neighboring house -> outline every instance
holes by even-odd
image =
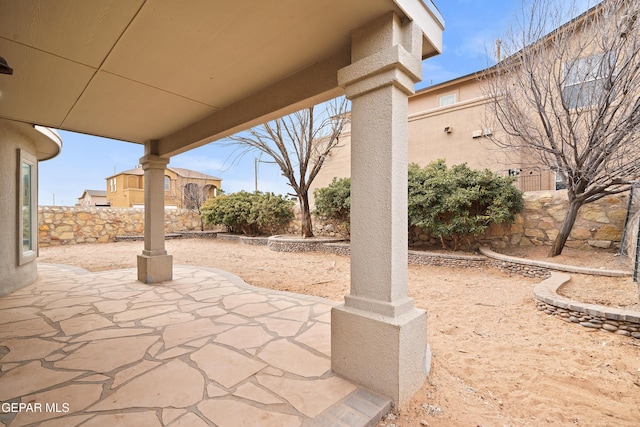
[[[86,206],[84,207],[93,206],[98,206],[96,207],[105,206],[111,206],[107,198],[107,192],[103,190],[88,190],[88,189],[83,192],[82,196],[78,198],[77,206]]]
[[[221,179],[192,170],[180,168],[168,167],[164,173],[164,198],[165,208],[197,209],[206,199],[217,196],[217,192],[221,187]],[[106,178],[106,198],[112,207],[133,207],[140,208],[144,207],[144,171],[141,166],[133,169],[121,172]]]
[[[422,166],[439,159],[445,159],[448,166],[464,163],[475,169],[489,169],[501,175],[518,175],[517,185],[522,191],[556,190],[556,173],[546,168],[530,164],[516,153],[508,153],[498,148],[485,137],[490,133],[499,131],[494,129],[483,129],[482,124],[485,111],[486,98],[482,95],[477,73],[473,73],[423,89],[408,98],[408,163],[417,163]],[[326,158],[323,168],[314,181],[312,189],[327,186],[334,177],[348,177],[350,173],[351,150],[350,143],[351,136],[349,128],[344,130],[340,145]]]
[[[489,169],[500,175],[513,175],[518,177],[516,184],[523,191],[556,190],[556,174],[546,167],[529,162],[517,152],[508,152],[499,148],[485,137],[501,130],[483,127],[486,99],[482,93],[481,84],[477,77],[484,70],[426,88],[409,98],[409,161],[424,165],[437,159],[445,159],[448,165],[466,163],[473,169]]]
[[[408,98],[408,162],[423,166],[438,159],[444,159],[448,165],[467,163],[471,168],[480,169],[488,168],[500,175],[517,176],[516,184],[522,191],[557,190],[566,188],[562,176],[557,167],[542,164],[517,151],[506,151],[490,141],[487,136],[499,137],[502,130],[485,125],[488,99],[483,93],[480,77],[492,79],[497,67],[489,68],[422,89]],[[561,96],[567,98],[567,103],[575,109],[587,107],[586,99],[603,84],[603,71],[597,67],[605,53],[586,49],[580,57],[572,59],[570,67],[563,63],[565,73]],[[327,156],[323,168],[314,181],[311,190],[328,185],[334,177],[350,177],[351,159],[351,133],[345,131],[340,145]],[[628,16],[620,16],[618,24],[632,24],[637,18],[637,14]],[[595,6],[576,18],[573,22],[592,15],[598,10]],[[517,55],[503,59],[499,64],[517,64]],[[564,25],[549,34],[565,31]],[[543,38],[539,43],[546,43],[548,38]],[[579,33],[574,37],[583,37]]]

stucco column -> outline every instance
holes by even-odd
[[[148,284],[168,281],[172,280],[172,256],[167,254],[165,247],[164,224],[164,172],[169,160],[153,153],[154,143],[145,143],[145,155],[139,159],[144,172],[144,202],[145,206],[144,249],[141,255],[138,255],[137,263],[138,271],[138,280]]]
[[[430,366],[430,357],[426,337],[426,311],[415,309],[413,301],[407,294],[407,196],[408,96],[414,92],[414,82],[421,80],[421,31],[412,23],[402,24],[397,15],[389,13],[352,33],[352,64],[339,71],[338,78],[352,104],[351,165],[351,288],[344,305],[332,309],[332,370],[390,398],[397,404],[407,401],[426,379]]]

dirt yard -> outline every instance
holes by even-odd
[[[640,424],[640,340],[568,324],[537,310],[532,293],[536,280],[513,276],[489,269],[456,269],[441,267],[409,266],[409,291],[418,306],[428,312],[428,339],[434,355],[431,376],[408,404],[380,422],[378,426],[566,426],[636,426]],[[166,246],[176,265],[199,265],[224,269],[257,286],[319,296],[339,301],[349,290],[349,257],[316,253],[299,254],[274,252],[265,247],[218,240],[169,240]],[[141,241],[41,248],[39,261],[74,265],[93,271],[135,267],[136,256],[142,249]],[[630,279],[588,278],[577,274],[563,292],[628,307],[637,307],[637,288]],[[620,260],[610,252],[585,253],[570,250],[552,261],[621,269]],[[534,258],[545,257],[543,252],[534,250],[519,255]]]

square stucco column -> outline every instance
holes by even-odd
[[[139,159],[144,172],[144,200],[145,206],[144,249],[141,255],[138,255],[137,262],[138,280],[148,284],[164,282],[172,280],[172,256],[167,254],[165,247],[164,222],[164,172],[169,160],[150,153],[149,143],[145,147],[145,155]]]
[[[407,294],[407,163],[408,141],[408,96],[414,92],[414,83],[421,79],[421,31],[412,23],[402,24],[397,15],[389,13],[352,33],[352,64],[338,72],[339,83],[345,87],[347,96],[352,101],[351,176],[351,288],[344,304],[333,309],[331,322],[332,368],[335,372],[390,398],[397,404],[405,403],[424,382],[430,369],[430,354],[427,343],[427,326],[426,311],[415,309],[413,301]]]

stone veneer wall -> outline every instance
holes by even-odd
[[[513,224],[507,225],[491,226],[484,234],[472,242],[472,249],[486,244],[498,249],[514,246],[551,245],[557,234],[567,210],[567,200],[566,191],[538,191],[524,193],[524,208]],[[615,248],[619,247],[628,204],[628,193],[606,197],[596,202],[581,207],[576,222],[567,242],[567,247],[583,249],[600,248]],[[419,228],[410,229],[408,238],[410,247],[418,248],[441,247],[440,241],[427,235]],[[332,223],[325,223],[313,217],[314,235],[319,236],[348,238],[348,234]],[[285,231],[290,234],[300,234],[300,214],[299,207],[295,206],[295,217]]]
[[[123,208],[70,207],[40,206],[39,211],[39,241],[41,246],[90,242],[109,242],[122,235],[142,235],[144,228],[144,214],[143,209]],[[475,248],[485,244],[499,249],[511,246],[550,245],[556,235],[567,209],[566,191],[542,191],[524,193],[524,209],[513,224],[492,227],[472,244]],[[573,230],[567,242],[568,247],[584,249],[595,248],[614,248],[619,246],[629,197],[625,194],[606,197],[594,203],[583,206],[580,210]],[[200,230],[199,216],[192,211],[179,210],[165,210],[165,232],[170,233]],[[349,238],[336,224],[326,224],[314,218],[314,235],[336,238]],[[409,233],[409,245],[416,248],[439,247],[440,243],[417,229]],[[295,217],[286,229],[286,233],[297,235],[300,230],[300,210],[296,205]]]
[[[566,191],[540,191],[524,193],[524,210],[516,216],[515,223],[508,225],[492,225],[485,234],[473,242],[473,246],[488,245],[494,248],[502,248],[513,246],[551,245],[556,236],[567,211],[567,200]],[[576,222],[566,244],[567,247],[583,249],[600,248],[615,248],[619,247],[628,204],[628,193],[606,197],[593,203],[585,205],[580,208]],[[420,229],[412,231],[409,237],[410,246],[417,247],[438,245],[439,242],[423,233]]]
[[[135,208],[86,207],[40,206],[38,210],[39,243],[41,247],[52,245],[59,245],[96,242],[103,243],[112,242],[119,236],[143,235],[144,231],[144,210]],[[165,211],[165,232],[171,233],[200,230],[200,217],[192,211],[169,209]]]

